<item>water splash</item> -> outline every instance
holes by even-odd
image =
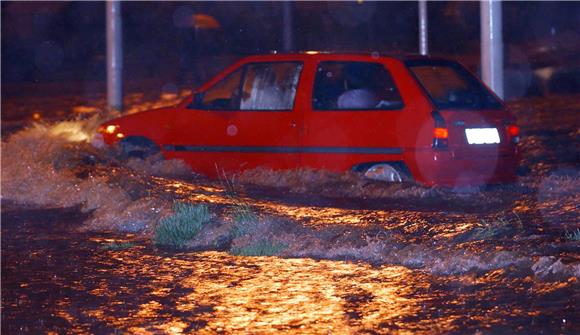
[[[238,182],[266,187],[284,188],[293,193],[307,193],[336,198],[340,197],[365,198],[419,198],[428,196],[434,192],[431,188],[412,183],[388,183],[369,180],[354,172],[335,172],[324,170],[305,168],[289,170],[281,170],[277,171],[264,168],[259,168],[244,171],[239,175]]]
[[[87,120],[67,121],[54,124],[35,124],[30,127],[12,135],[2,145],[2,198],[11,200],[24,204],[60,207],[81,206],[83,211],[92,214],[84,229],[90,229],[150,232],[156,221],[163,215],[167,215],[170,211],[169,201],[152,197],[143,197],[133,199],[127,185],[139,185],[139,176],[121,166],[118,173],[100,173],[92,168],[99,162],[115,160],[111,153],[94,148],[88,143],[98,123],[96,117]],[[183,170],[182,164],[167,162],[160,165],[154,165],[151,169],[160,174],[177,171],[171,167],[177,165]],[[124,187],[118,183],[113,183],[111,178],[121,174],[125,177]]]

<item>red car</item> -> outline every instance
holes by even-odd
[[[232,172],[261,167],[276,169],[292,169],[304,167],[337,171],[356,170],[371,178],[393,181],[414,180],[423,184],[451,186],[513,181],[517,167],[519,131],[513,116],[506,111],[501,100],[458,63],[449,60],[418,56],[392,57],[373,54],[329,54],[309,52],[302,54],[276,54],[253,56],[242,59],[196,90],[194,94],[175,107],[158,109],[125,116],[105,122],[98,130],[107,145],[119,142],[128,154],[142,156],[160,150],[166,158],[182,159],[197,171],[213,177],[217,168]]]

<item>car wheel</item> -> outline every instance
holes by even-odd
[[[376,163],[374,164],[369,164],[362,166],[360,166],[357,170],[362,173],[364,177],[372,180],[376,180],[388,182],[393,182],[400,183],[409,180],[410,178],[404,167],[399,164],[395,163]]]
[[[123,156],[127,158],[137,158],[144,159],[148,157],[152,156],[160,152],[159,148],[154,142],[149,139],[145,137],[129,137],[124,139],[120,143],[120,147],[122,151]]]

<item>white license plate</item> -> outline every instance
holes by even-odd
[[[495,144],[500,143],[500,139],[499,134],[497,128],[468,128],[464,130],[469,144]]]

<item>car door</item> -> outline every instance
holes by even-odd
[[[294,110],[294,105],[302,64],[297,62],[254,62],[241,65],[214,85],[198,95],[198,102],[193,105],[194,109],[185,109],[178,112],[173,139],[172,157],[183,159],[197,170],[207,175],[215,176],[218,171],[235,172],[260,166],[276,169],[297,167],[298,161],[298,125],[300,121],[298,115]]]
[[[318,62],[313,80],[312,102],[304,116],[304,127],[302,163],[306,166],[339,171],[351,169],[355,165],[363,163],[401,160],[403,149],[397,135],[397,120],[407,109],[390,73],[383,63],[364,59],[332,60]]]

